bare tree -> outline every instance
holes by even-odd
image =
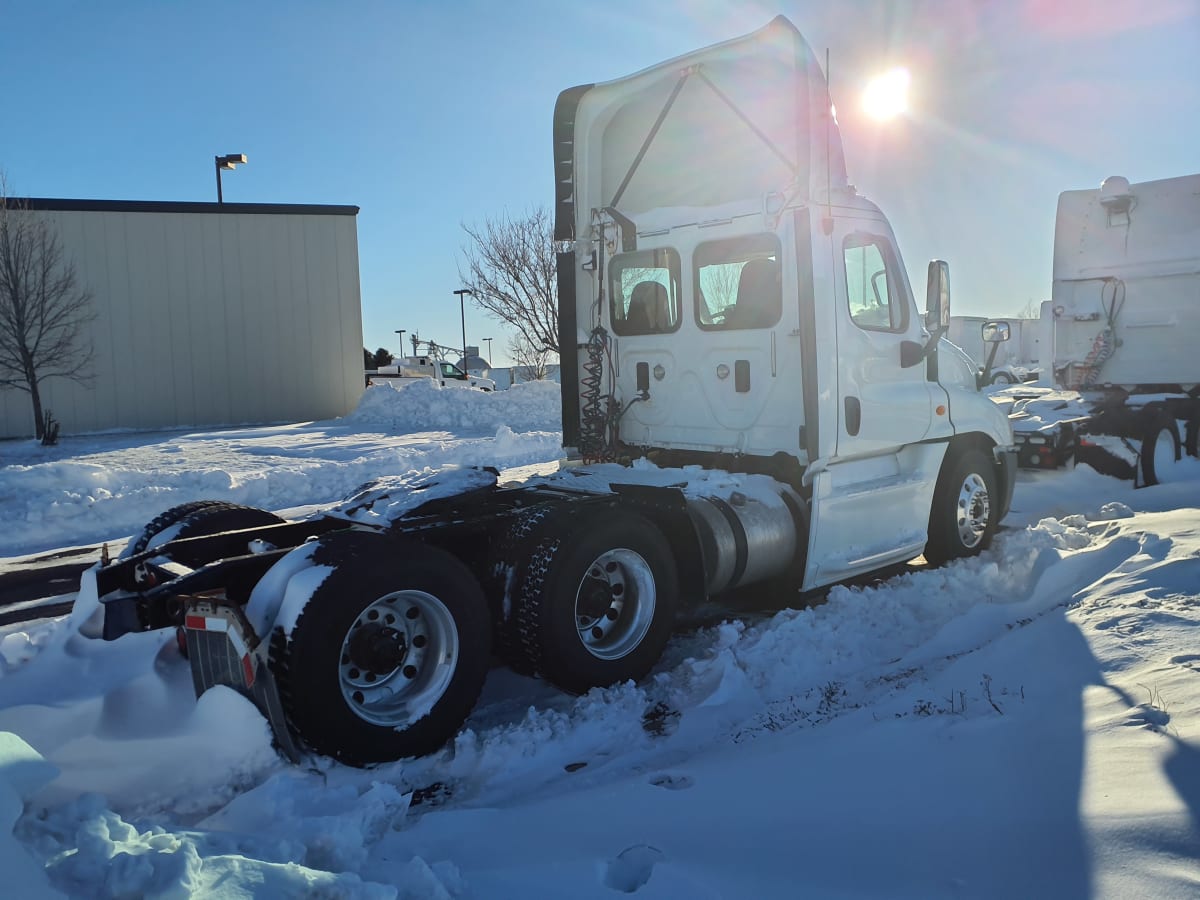
[[[469,246],[463,248],[466,266],[460,265],[460,278],[471,292],[472,302],[495,318],[510,325],[529,348],[549,347],[553,352],[558,350],[558,314],[556,264],[556,245],[553,239],[550,213],[540,206],[521,217],[485,221],[482,227],[462,225],[470,240]]]
[[[92,350],[85,337],[84,326],[92,320],[91,294],[79,285],[73,263],[65,255],[58,235],[44,216],[32,210],[23,201],[9,197],[7,181],[0,174],[0,387],[21,389],[30,395],[38,440],[45,438],[46,420],[43,412],[40,386],[47,378],[60,377],[83,383],[91,381]]]
[[[552,352],[551,348],[547,346],[535,347],[521,335],[514,335],[509,338],[508,347],[509,355],[516,363],[523,376],[528,380],[543,380],[547,377],[549,359]]]

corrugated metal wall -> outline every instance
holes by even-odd
[[[105,430],[301,421],[341,416],[354,407],[363,391],[361,311],[355,207],[320,207],[32,200],[30,215],[44,215],[60,233],[66,257],[74,261],[79,283],[92,292],[95,319],[89,327],[94,349],[93,383],[86,387],[56,378],[42,382],[42,403],[62,424],[63,434]],[[33,418],[27,393],[0,388],[0,438],[33,435]],[[91,207],[80,209],[52,208],[73,203]]]

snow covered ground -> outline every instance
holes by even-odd
[[[296,768],[277,757],[260,714],[231,690],[213,689],[197,701],[170,633],[137,634],[107,644],[82,638],[69,617],[0,628],[0,871],[5,896],[142,897],[590,898],[945,897],[1196,897],[1200,889],[1200,463],[1188,460],[1183,483],[1140,490],[1089,470],[1023,473],[1006,528],[983,556],[933,571],[921,566],[874,586],[832,588],[825,603],[804,610],[711,617],[677,636],[651,679],[574,698],[501,669],[493,670],[478,708],[455,743],[432,757],[355,771],[316,757]],[[292,511],[335,501],[372,477],[455,464],[530,466],[559,458],[557,385],[535,384],[496,394],[373,387],[356,413],[336,422],[218,432],[68,438],[57,448],[0,443],[0,558],[110,540],[112,548],[167,506],[205,496]]]

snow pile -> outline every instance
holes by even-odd
[[[63,438],[58,447],[44,449],[32,441],[6,445],[0,472],[0,514],[7,526],[0,532],[0,557],[128,536],[168,507],[198,499],[219,499],[274,510],[336,502],[375,478],[458,465],[505,468],[546,462],[562,457],[557,384],[550,382],[523,384],[502,392],[488,393],[464,389],[440,389],[431,381],[396,390],[385,385],[367,390],[358,411],[340,420],[201,433],[164,433]],[[415,435],[396,424],[421,419]]]
[[[516,431],[561,431],[561,392],[558,383],[550,381],[536,381],[517,384],[502,392],[487,392],[463,388],[443,388],[431,379],[414,379],[409,381],[375,385],[366,390],[357,408],[343,420],[349,425],[381,427],[395,433],[441,430],[459,431],[465,429],[493,431],[503,426]]]
[[[13,836],[13,828],[21,815],[26,799],[58,775],[57,769],[48,763],[21,738],[12,733],[0,732],[0,869],[6,894],[15,897],[39,897],[56,896],[57,892],[52,893],[43,868]]]
[[[318,757],[290,767],[273,751],[265,722],[247,700],[224,688],[193,697],[190,672],[169,631],[128,635],[112,643],[85,639],[70,618],[0,628],[0,730],[21,736],[14,755],[36,767],[33,780],[11,777],[0,744],[0,855],[15,896],[172,896],[415,898],[566,897],[880,897],[1195,896],[1200,831],[1200,655],[1197,651],[1200,478],[1199,464],[1182,467],[1183,483],[1140,490],[1087,469],[1021,473],[1007,526],[983,555],[934,570],[916,563],[883,582],[831,588],[812,608],[772,612],[747,591],[737,607],[696,607],[649,679],[573,697],[502,668],[491,671],[477,710],[451,745],[433,756],[355,771]],[[159,458],[196,453],[213,470],[250,479],[255,458],[303,460],[290,496],[315,496],[350,472],[349,459],[428,461],[382,472],[346,504],[346,513],[370,522],[405,513],[415,500],[493,483],[480,458],[554,458],[535,435],[498,427],[496,437],[394,436],[329,423],[137,443],[91,457],[107,478],[171,481]],[[688,495],[744,493],[750,500],[779,501],[758,478],[642,465],[549,475],[562,488],[624,482],[682,485]],[[8,481],[3,508],[36,508],[65,493],[87,493],[83,469],[60,468],[54,489],[36,479]],[[108,506],[113,523],[138,497],[119,489]],[[111,537],[116,527],[95,526],[94,539]]]

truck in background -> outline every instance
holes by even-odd
[[[976,364],[983,385],[1008,385],[1037,380],[1040,374],[1040,319],[1023,317],[998,318],[953,315],[946,338],[965,351]],[[982,336],[983,327],[990,322],[1000,322],[1008,324],[1010,339],[1000,344],[985,342]],[[992,348],[997,351],[992,356]]]
[[[392,365],[381,367],[367,375],[369,385],[384,384],[398,384],[411,379],[430,378],[443,387],[468,387],[488,391],[496,391],[496,382],[489,378],[469,374],[450,362],[430,356],[408,356],[394,359]]]
[[[880,209],[849,186],[826,80],[809,45],[789,21],[779,16],[763,29],[610,82],[572,88],[559,95],[554,114],[555,238],[566,245],[557,262],[564,443],[584,464],[517,484],[501,485],[494,469],[471,469],[383,479],[308,520],[284,521],[272,513],[206,500],[169,510],[147,525],[122,556],[85,572],[79,604],[101,607],[105,639],[148,628],[179,627],[198,693],[223,684],[252,697],[291,756],[304,747],[358,765],[432,752],[457,733],[479,696],[492,654],[574,693],[644,677],[659,660],[681,608],[733,590],[756,593],[764,607],[795,604],[806,591],[923,555],[933,564],[978,554],[987,546],[1010,504],[1017,463],[1008,418],[978,390],[969,364],[938,352],[950,315],[949,266],[938,260],[928,266],[925,315],[919,313],[891,227]]]
[[[1135,477],[1146,486],[1170,480],[1174,466],[1186,455],[1196,457],[1200,415],[1200,356],[1195,349],[1200,332],[1200,174],[1134,184],[1119,175],[1106,179],[1099,189],[1068,191],[1060,195],[1056,217],[1052,299],[1041,304],[1041,343],[1046,349],[1039,392],[1013,391],[1013,425],[1023,467],[1051,467],[1095,454],[1125,456]]]

